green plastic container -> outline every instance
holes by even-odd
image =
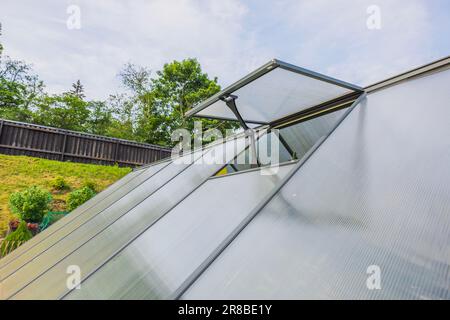
[[[67,212],[62,211],[60,212],[54,212],[50,211],[44,216],[43,220],[39,226],[39,230],[42,231],[46,229],[49,226],[63,217],[69,213]]]

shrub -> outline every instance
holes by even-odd
[[[10,207],[13,213],[17,214],[21,219],[27,222],[35,223],[39,223],[42,221],[43,217],[48,210],[48,206],[52,199],[51,194],[47,191],[36,186],[33,186],[28,188],[21,192],[16,192],[11,194],[9,201]]]
[[[4,256],[12,251],[18,247],[22,244],[27,241],[33,237],[32,233],[28,230],[27,223],[24,221],[22,221],[14,232],[11,233],[5,238],[1,244],[0,248],[0,252],[1,256]]]
[[[59,190],[61,191],[70,189],[70,187],[66,181],[65,181],[63,177],[59,176],[52,181],[51,185],[54,190]]]
[[[68,198],[67,205],[68,210],[71,211],[90,199],[94,196],[95,196],[95,192],[90,188],[88,187],[84,187],[82,188],[74,191],[70,193]]]
[[[87,180],[84,182],[82,187],[87,187],[89,188],[95,192],[97,192],[97,184],[91,180]]]

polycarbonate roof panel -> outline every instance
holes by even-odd
[[[139,237],[111,261],[97,271],[84,282],[79,290],[73,290],[67,298],[72,299],[165,299],[170,298],[186,279],[191,275],[243,220],[251,211],[293,167],[293,163],[274,168],[272,174],[262,174],[261,169],[218,178],[212,178],[195,191]]]
[[[220,98],[231,94],[237,96],[236,103],[238,111],[246,122],[253,123],[269,123],[300,112],[353,93],[363,91],[357,86],[279,61],[273,60],[264,66],[190,110],[186,115],[191,116],[195,115],[203,117],[237,120],[235,116],[225,103]]]
[[[42,255],[16,272],[2,283],[2,298],[35,299],[54,299],[63,297],[69,290],[66,284],[68,266],[76,265],[81,268],[83,279],[107,262],[116,254],[170,210],[223,166],[223,161],[229,161],[247,146],[247,140],[242,136],[233,140],[228,140],[198,153],[204,153],[193,162],[175,161],[161,171],[163,172],[173,165],[179,166],[180,170],[163,181],[156,183],[158,187],[152,187],[152,182],[159,174],[145,182],[153,192],[141,194],[137,187],[130,192],[130,198],[125,201],[111,214],[115,218],[109,217],[108,213],[97,223],[93,224],[96,231],[88,227],[78,228],[71,236],[73,241],[66,241],[64,246],[53,246],[46,251],[44,260]]]
[[[349,115],[298,170],[286,184],[190,287],[183,297],[189,299],[450,299],[450,168],[450,140],[446,138],[450,135],[450,92],[447,87],[450,82],[450,69],[399,84],[370,94]]]
[[[343,109],[330,113],[305,121],[280,129],[279,134],[284,143],[289,146],[290,149],[295,152],[297,158],[300,159],[324,136],[332,129],[347,111],[347,109]]]

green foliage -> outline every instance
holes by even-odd
[[[47,191],[37,186],[33,186],[28,188],[21,192],[16,192],[11,194],[9,201],[10,207],[13,213],[17,214],[22,220],[33,223],[39,223],[42,221],[43,217],[48,210],[48,206],[52,199],[51,194]]]
[[[85,97],[84,90],[84,86],[82,85],[80,80],[77,80],[77,82],[73,84],[72,85],[72,90],[69,91],[70,94],[77,97],[81,99],[84,99]]]
[[[4,256],[12,251],[22,244],[27,241],[33,237],[32,233],[28,229],[26,221],[22,221],[19,225],[17,229],[6,237],[1,244],[0,248],[0,252],[1,256]]]
[[[31,112],[28,110],[22,107],[24,103],[24,93],[26,88],[23,84],[11,81],[4,78],[0,78],[0,117],[14,120],[23,121],[30,120]]]
[[[77,96],[67,93],[61,95],[47,96],[43,97],[37,104],[37,111],[33,122],[39,124],[61,128],[78,131],[84,131],[84,125],[87,121],[89,117],[89,111],[87,108],[87,103]]]
[[[44,86],[42,81],[36,75],[31,72],[31,66],[22,61],[13,60],[6,56],[0,60],[0,117],[13,120],[29,122],[33,121],[33,115],[36,102],[40,99],[43,94],[43,90]]]
[[[129,79],[130,74],[138,74],[142,76],[144,72],[130,72],[130,65],[127,73],[128,77],[124,83],[135,93],[134,102],[140,106],[137,121],[136,133],[140,141],[171,146],[175,144],[171,138],[172,132],[178,128],[184,128],[194,133],[194,122],[193,118],[185,119],[184,114],[197,103],[220,91],[220,87],[217,82],[217,78],[211,79],[207,74],[202,72],[199,62],[195,59],[188,59],[180,61],[174,61],[165,65],[161,71],[157,71],[156,77],[148,81],[143,81],[141,77],[137,78],[134,85],[129,84],[134,82]],[[194,120],[202,122],[203,131],[214,128],[218,129],[224,134],[226,129],[233,129],[237,127],[234,123],[214,120],[200,119]],[[133,88],[141,88],[140,83],[151,83],[142,89],[137,91]]]
[[[196,104],[221,90],[216,78],[211,79],[207,74],[203,72],[197,59],[187,59],[168,63],[152,77],[148,68],[127,63],[118,75],[128,92],[113,94],[105,101],[89,101],[85,100],[84,87],[79,79],[74,83],[71,90],[61,94],[51,95],[44,92],[44,85],[32,71],[31,66],[22,61],[17,61],[7,57],[0,60],[0,118],[27,122],[60,128],[168,146],[172,146],[177,143],[170,138],[174,129],[185,128],[191,132],[195,131],[193,118],[185,119],[184,114]],[[237,129],[237,123],[203,119],[195,119],[202,122],[202,130],[219,129],[224,135],[226,129]]]
[[[67,182],[66,182],[62,176],[57,176],[51,183],[51,187],[55,190],[63,191],[64,190],[69,190],[70,188],[70,187]]]
[[[3,50],[3,46],[0,42],[0,59],[1,61],[1,57]],[[2,25],[0,21],[0,37],[2,33]]]
[[[95,196],[95,191],[90,188],[85,186],[86,187],[76,190],[71,193],[70,194],[67,203],[67,207],[69,211],[73,211],[76,208]]]
[[[89,101],[87,107],[89,111],[90,115],[88,120],[85,125],[85,131],[93,134],[114,136],[116,135],[111,134],[111,128],[113,125],[113,114],[110,108],[106,102],[102,101]]]
[[[95,192],[97,192],[98,187],[96,183],[94,181],[90,180],[85,180],[82,187],[84,188],[85,187],[89,188]]]

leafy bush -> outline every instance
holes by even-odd
[[[97,192],[97,184],[91,180],[87,180],[84,182],[82,187],[87,187],[89,188],[95,192]]]
[[[63,177],[59,176],[53,180],[51,184],[52,188],[56,190],[60,190],[61,191],[70,189],[70,187],[66,181],[65,181]]]
[[[33,186],[28,188],[21,192],[16,192],[11,194],[9,201],[10,207],[13,213],[17,214],[21,219],[27,222],[35,223],[39,223],[42,221],[43,217],[48,210],[48,206],[52,199],[51,194],[47,191],[36,186]]]
[[[94,196],[95,196],[95,191],[88,187],[84,187],[82,188],[74,191],[70,193],[68,198],[67,205],[68,210],[71,211],[90,199]]]
[[[12,251],[18,247],[22,244],[27,241],[33,237],[32,233],[28,229],[26,221],[22,221],[16,230],[8,235],[3,241],[0,246],[0,252],[1,256],[4,256]]]

